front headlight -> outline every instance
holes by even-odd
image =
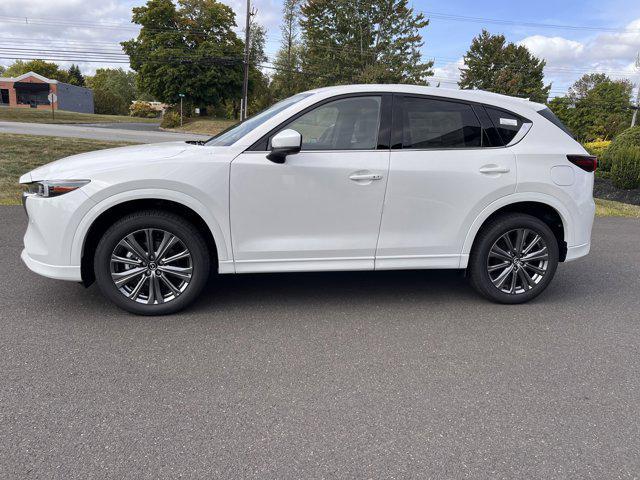
[[[45,180],[47,181],[42,181],[25,184],[25,193],[34,194],[41,197],[52,197],[59,196],[77,189],[89,183],[91,180]]]

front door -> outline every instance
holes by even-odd
[[[233,251],[236,272],[373,269],[389,163],[388,139],[381,147],[378,140],[383,110],[391,96],[367,95],[334,99],[311,108],[275,130],[294,129],[302,134],[302,152],[287,157],[283,164],[276,164],[266,158],[268,151],[246,151],[233,160],[231,167],[230,190],[230,208]]]

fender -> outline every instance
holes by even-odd
[[[545,204],[555,209],[558,213],[562,221],[566,238],[565,239],[568,245],[572,245],[574,233],[570,227],[572,216],[567,208],[558,200],[553,196],[541,193],[533,192],[522,192],[508,195],[500,198],[489,205],[479,214],[470,226],[464,242],[460,257],[460,263],[459,268],[466,268],[468,263],[470,253],[473,243],[478,232],[486,220],[494,213],[502,208],[515,203],[524,202],[535,202]]]
[[[219,223],[205,206],[198,200],[187,194],[175,190],[152,188],[154,189],[140,189],[121,192],[110,196],[101,200],[84,215],[77,227],[72,242],[70,257],[71,265],[80,265],[82,252],[84,248],[84,242],[91,225],[102,213],[119,204],[134,200],[147,199],[157,199],[171,201],[182,204],[197,213],[204,221],[212,233],[217,249],[220,273],[233,273],[233,261],[230,257],[231,247],[228,239],[230,235],[225,235]]]

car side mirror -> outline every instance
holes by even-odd
[[[271,140],[271,150],[267,156],[270,161],[281,164],[285,162],[286,156],[300,152],[302,143],[302,137],[300,133],[292,129],[285,129],[274,136]]]

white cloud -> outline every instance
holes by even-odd
[[[634,58],[640,50],[640,18],[628,23],[624,31],[616,33],[599,34],[581,41],[577,41],[557,36],[532,35],[523,39],[517,43],[526,46],[532,53],[538,57],[546,60],[545,74],[547,81],[553,82],[553,93],[556,95],[564,91],[578,78],[584,73],[598,71],[606,73],[613,78],[626,78],[636,81],[640,73],[634,67]]]
[[[440,83],[441,87],[448,88],[458,88],[457,84],[460,77],[460,68],[462,68],[464,64],[463,58],[459,58],[457,61],[443,64],[439,66],[437,61],[433,69],[434,73],[433,79],[429,83],[434,86]]]
[[[559,63],[574,62],[579,59],[584,53],[585,46],[581,43],[576,41],[566,39],[562,37],[548,37],[540,35],[536,35],[525,38],[519,44],[526,46],[533,54],[540,58],[544,58],[549,62],[555,62]]]

